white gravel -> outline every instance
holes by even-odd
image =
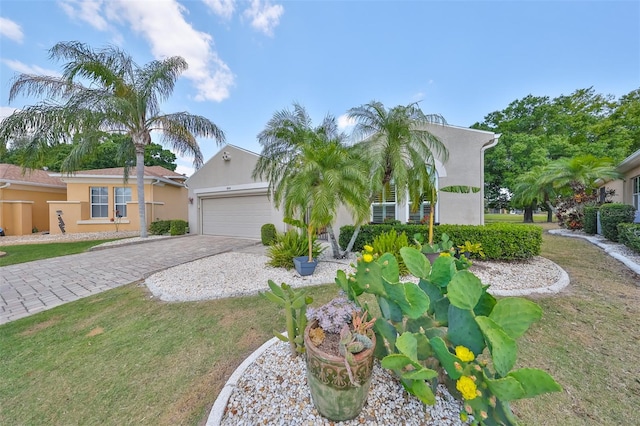
[[[399,381],[387,370],[383,368],[375,361],[370,389],[367,400],[359,416],[349,421],[335,423],[328,420],[320,415],[313,405],[306,377],[306,368],[303,356],[291,358],[287,344],[283,342],[278,342],[269,348],[247,368],[239,381],[226,406],[226,411],[220,425],[255,425],[259,424],[280,425],[370,425],[394,425],[400,421],[404,425],[462,425],[459,416],[461,405],[450,394],[444,386],[440,385],[436,397],[436,405],[432,406],[424,405],[416,398],[405,391]],[[214,426],[215,422],[208,422],[207,426]]]

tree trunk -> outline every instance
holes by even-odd
[[[332,226],[328,224],[327,229],[329,239],[332,249],[333,257],[336,259],[343,259],[348,256],[352,249],[360,229],[360,225],[357,226],[353,234],[345,251],[340,251],[339,245],[335,236],[335,234]]]
[[[532,205],[525,207],[524,212],[524,223],[533,223],[533,205]]]
[[[547,205],[547,222],[550,223],[553,221],[553,212],[551,206]]]
[[[145,199],[144,194],[144,145],[140,144],[136,144],[136,182],[137,186],[140,229],[140,237],[145,238],[148,236],[147,232]]]
[[[308,225],[307,227],[308,247],[308,262],[313,262],[313,231],[314,229],[312,225]]]

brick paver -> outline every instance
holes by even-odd
[[[198,235],[154,240],[138,244],[116,246],[80,254],[72,255],[8,266],[0,267],[0,325],[68,302],[140,280],[158,271],[184,263],[225,252],[244,249],[259,244],[256,240]]]

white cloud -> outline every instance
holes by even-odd
[[[23,33],[20,25],[9,19],[0,17],[0,35],[10,38],[10,39],[19,43],[22,43],[23,37]]]
[[[337,120],[339,131],[343,131],[354,126],[356,123],[355,119],[351,118],[349,118],[347,114],[342,114],[344,115],[339,116]]]
[[[235,9],[236,0],[203,0],[206,5],[217,15],[225,19],[229,20],[232,16]]]
[[[1,61],[11,69],[19,73],[35,75],[61,76],[60,72],[52,70],[33,65],[28,65],[18,60],[2,59]]]
[[[103,5],[103,0],[61,0],[59,3],[60,6],[67,15],[73,19],[79,19],[88,23],[97,29],[103,31],[109,29],[109,25],[100,12]]]
[[[12,107],[4,106],[0,106],[0,121],[5,118],[9,116],[14,113],[17,109]]]
[[[234,85],[235,77],[230,69],[213,48],[213,40],[209,34],[197,30],[184,19],[184,14],[188,13],[187,9],[176,0],[155,0],[151,3],[147,1],[113,0],[106,2],[99,0],[64,0],[63,8],[72,10],[68,14],[79,18],[99,29],[109,29],[109,23],[125,23],[134,31],[142,35],[149,43],[153,56],[158,59],[179,55],[187,61],[189,68],[183,75],[192,81],[197,90],[196,101],[210,100],[219,102],[229,97],[229,90]],[[221,4],[227,4],[230,0],[220,0]],[[86,11],[92,11],[94,17],[87,15]]]
[[[195,169],[193,166],[189,166],[181,164],[180,163],[180,159],[176,160],[177,166],[175,172],[180,174],[184,174],[185,176],[190,177],[194,172],[195,174]]]
[[[251,26],[255,29],[269,36],[273,36],[273,29],[279,25],[280,18],[284,12],[284,9],[282,5],[272,5],[269,0],[252,0],[250,6],[244,11],[243,15],[247,18],[251,20]]]

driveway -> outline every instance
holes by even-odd
[[[184,263],[225,252],[264,249],[257,240],[197,235],[159,239],[137,244],[115,246],[74,255],[65,256],[8,266],[0,267],[0,325],[69,302],[143,279],[158,271]]]

